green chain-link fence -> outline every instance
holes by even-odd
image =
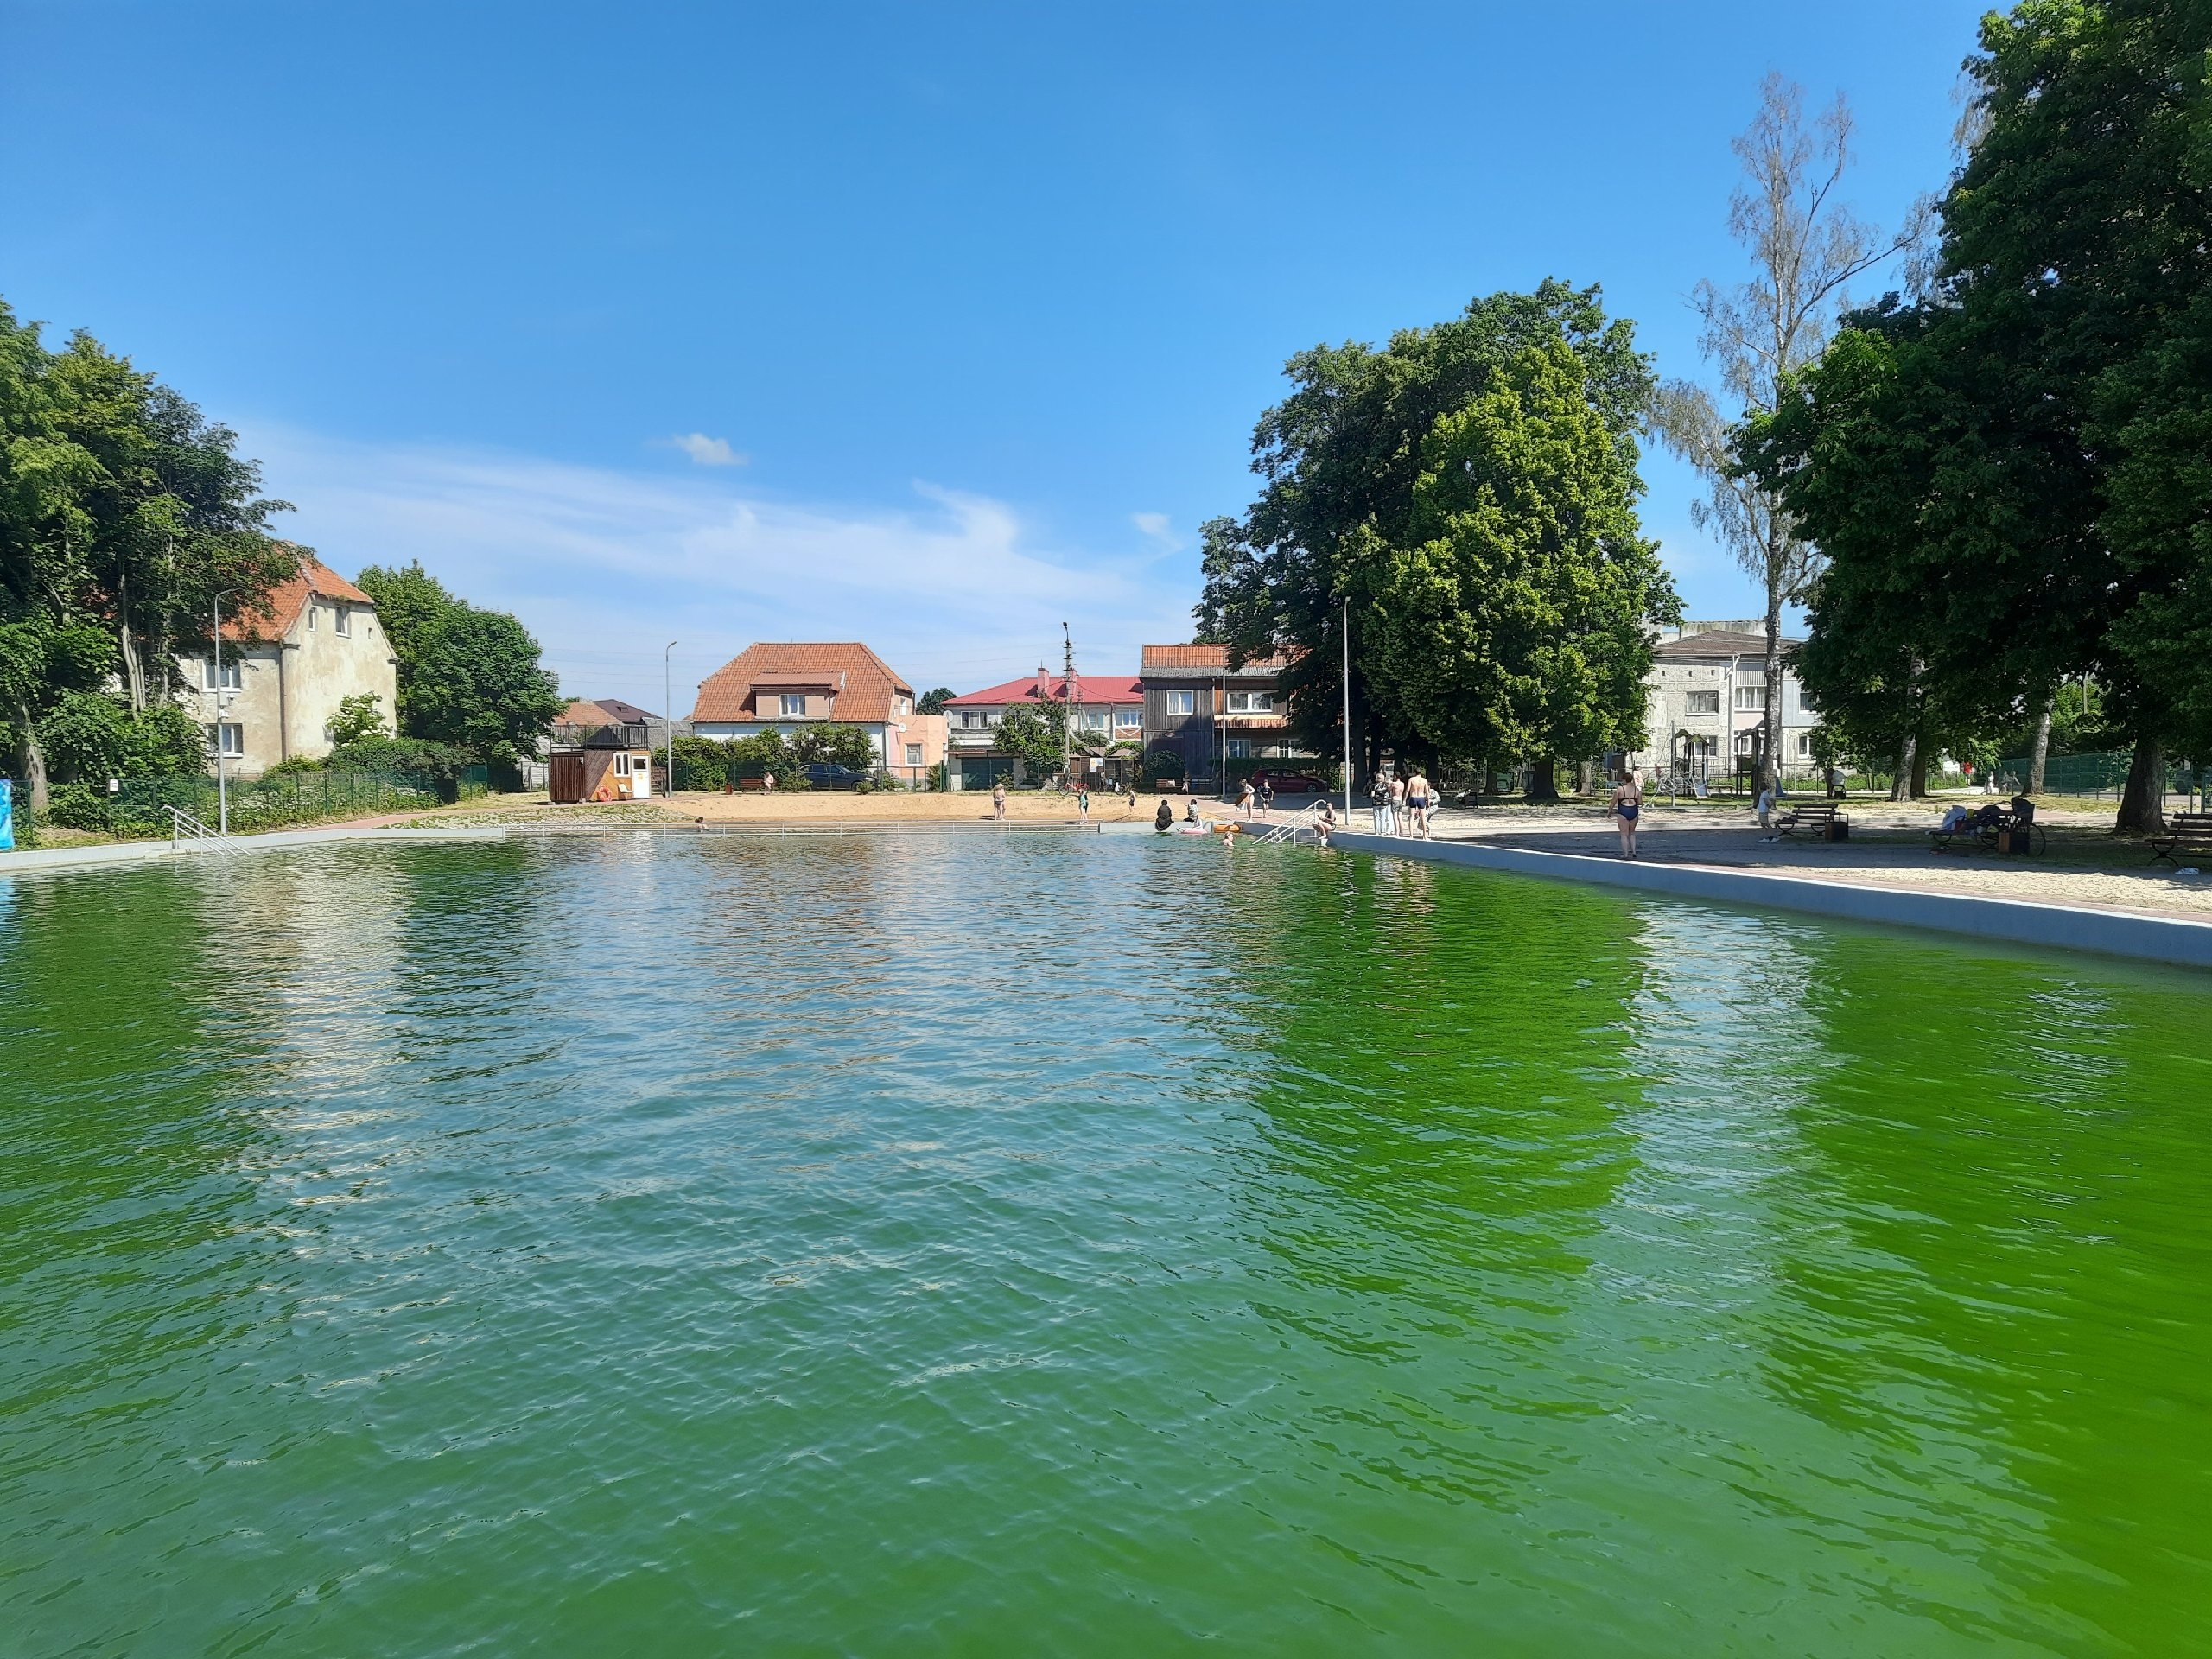
[[[309,822],[422,810],[483,795],[486,788],[486,769],[476,766],[450,778],[403,772],[334,771],[283,772],[228,784],[228,823],[233,835]],[[73,828],[131,836],[168,834],[173,807],[213,826],[224,813],[217,780],[210,776],[180,775],[119,779],[113,790],[96,784],[57,786],[47,821]]]
[[[2124,791],[2133,757],[2123,751],[2046,757],[2043,792],[2049,795],[2119,796]],[[2030,758],[2020,756],[2000,760],[1997,768],[1999,789],[2010,791],[2025,790],[2031,772]],[[2190,767],[2169,767],[2167,793],[2190,793],[2196,778]]]

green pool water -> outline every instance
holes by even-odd
[[[0,884],[0,1653],[58,1654],[765,1654],[2179,1655],[2212,1652],[2212,981],[1383,861],[1120,836],[598,836],[276,854]]]

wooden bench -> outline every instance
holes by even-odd
[[[1802,802],[1775,823],[1774,833],[1777,837],[1794,836],[1800,831],[1816,831],[1822,841],[1841,841],[1848,838],[1848,819],[1834,801]]]
[[[2154,862],[2164,859],[2179,863],[2183,857],[2197,860],[2212,860],[2212,812],[2179,813],[2168,819],[2169,834],[2151,838]]]

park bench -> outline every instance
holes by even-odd
[[[2166,859],[2179,863],[2184,857],[2194,860],[2212,859],[2212,812],[2186,813],[2176,814],[2168,820],[2169,834],[2151,838],[2154,862]]]
[[[1774,823],[1775,836],[1792,836],[1802,831],[1816,835],[1820,840],[1833,842],[1848,839],[1848,819],[1834,801],[1802,802]]]
[[[765,789],[764,779],[759,777],[741,777],[737,780],[737,788],[741,791],[760,791]]]

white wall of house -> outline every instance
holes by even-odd
[[[238,776],[252,776],[288,758],[321,759],[332,749],[326,728],[345,698],[364,693],[373,695],[389,730],[396,710],[396,662],[373,608],[312,594],[283,640],[243,646],[226,640],[221,651],[224,685],[213,687],[213,654],[181,659],[179,667],[188,690],[182,705],[215,741],[219,723],[227,763]]]

